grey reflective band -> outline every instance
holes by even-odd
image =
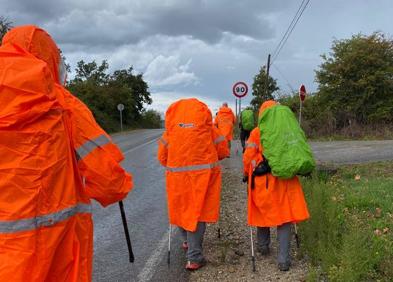
[[[225,141],[225,137],[224,136],[220,136],[218,137],[214,140],[214,144],[217,144],[222,142]]]
[[[87,141],[78,148],[77,147],[76,151],[79,157],[79,159],[83,159],[85,157],[91,152],[98,147],[105,145],[111,142],[111,140],[105,135],[103,134],[92,140],[89,140]]]
[[[168,143],[162,138],[160,138],[159,140],[166,148],[168,145]]]
[[[249,148],[251,147],[258,148],[258,145],[255,143],[246,143],[246,146],[244,147]]]
[[[253,160],[251,162],[253,168],[257,167],[256,166],[256,162],[257,161]]]
[[[43,227],[51,226],[57,223],[65,220],[77,214],[82,213],[91,213],[92,208],[90,204],[83,204],[81,203],[74,206],[61,210],[57,212],[32,218],[23,219],[7,221],[0,220],[0,233],[11,233],[25,231],[33,230],[38,228]]]
[[[167,170],[171,172],[179,172],[194,171],[198,170],[209,169],[219,166],[219,162],[214,162],[216,163],[208,164],[194,165],[179,167],[170,168],[172,167],[166,167]]]
[[[192,123],[179,123],[179,126],[183,128],[193,128],[194,126],[194,124]]]

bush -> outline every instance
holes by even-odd
[[[106,131],[111,132],[120,130],[120,117],[117,105],[122,103],[125,107],[122,113],[123,125],[125,129],[140,127],[145,124],[154,127],[157,125],[150,125],[150,121],[157,123],[156,117],[149,111],[145,112],[145,105],[153,103],[151,97],[147,84],[144,80],[142,74],[134,74],[132,67],[122,70],[117,70],[112,73],[108,73],[109,64],[105,60],[99,66],[95,61],[88,63],[81,61],[77,65],[75,78],[68,82],[67,86],[70,91],[87,105],[93,113],[97,121]],[[144,118],[142,114],[147,114],[148,116]]]
[[[143,128],[160,128],[162,127],[162,123],[161,114],[158,112],[154,110],[148,110],[142,114],[140,125]]]
[[[311,216],[309,221],[300,224],[299,232],[302,242],[301,247],[302,253],[309,257],[312,266],[309,276],[309,281],[323,280],[334,281],[390,281],[393,276],[393,240],[392,236],[393,226],[393,189],[393,163],[381,163],[342,168],[338,174],[327,179],[325,175],[314,175],[313,180],[303,180],[304,188]]]
[[[357,34],[348,39],[337,40],[333,41],[330,54],[322,54],[322,63],[316,71],[317,92],[309,94],[303,106],[302,117],[302,126],[308,136],[315,138],[336,138],[350,139],[371,138],[376,139],[393,138],[393,79],[393,40],[381,33],[374,33],[370,35]],[[287,105],[298,115],[299,105],[299,99],[297,95],[278,98],[281,103]]]
[[[302,127],[308,137],[315,139],[393,139],[393,124],[381,121],[377,122],[369,122],[359,123],[348,114],[341,113],[340,115],[336,115],[325,105],[324,105],[320,95],[316,93],[308,96],[303,105],[302,114]],[[284,96],[279,99],[280,103],[291,108],[295,115],[299,116],[299,98],[296,96]]]

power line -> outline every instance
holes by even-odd
[[[311,0],[303,0],[291,23],[288,28],[284,35],[279,44],[276,48],[274,53],[273,56],[271,64],[272,65],[280,53],[282,49],[286,43],[289,37],[293,31],[299,21],[301,17],[308,5],[310,1]]]
[[[278,51],[276,55],[273,59],[273,60],[272,64],[276,58],[277,58],[283,47],[287,41],[289,37],[294,29],[296,25],[300,19],[303,13],[307,7],[307,6],[310,1],[311,0],[307,0],[307,1],[304,6],[295,22],[290,31],[288,35]]]
[[[290,30],[287,34],[287,35],[273,58],[272,63],[273,64],[276,59],[286,43],[289,37],[293,31],[300,19],[310,1],[311,0],[307,0],[302,8]],[[301,2],[304,3],[304,2],[305,1]]]
[[[303,0],[299,7],[286,31],[280,41],[276,47],[276,48],[272,54],[273,58],[275,56],[277,51],[281,45],[285,38],[298,15],[306,0]]]
[[[296,92],[294,88],[286,77],[276,65],[273,65],[273,66],[276,70],[282,77],[287,83],[287,84],[292,92],[294,93]]]

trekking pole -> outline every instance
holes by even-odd
[[[298,234],[297,225],[298,224],[294,223],[295,236],[296,244],[297,248],[300,248],[300,244]]]
[[[256,271],[255,260],[254,248],[253,241],[253,235],[252,228],[250,225],[250,231],[251,247],[252,263],[252,271],[254,272]]]
[[[128,249],[129,255],[129,261],[130,263],[134,263],[134,256],[132,248],[131,241],[129,233],[127,221],[124,209],[124,206],[122,201],[119,201],[119,205],[122,219],[125,235]]]
[[[221,234],[220,221],[218,221],[217,237],[219,240],[221,238]]]
[[[167,259],[168,269],[170,266],[170,259],[171,243],[171,238],[172,228],[171,224],[169,224],[169,228],[168,243],[168,248]]]

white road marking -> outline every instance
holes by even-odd
[[[157,246],[152,253],[149,258],[146,262],[143,268],[139,273],[137,277],[137,281],[142,282],[146,282],[150,281],[155,273],[157,266],[160,262],[164,253],[167,248],[169,233],[169,231],[166,231],[164,235],[159,242]],[[138,149],[142,147],[158,141],[159,137],[147,142],[139,145],[128,150],[122,153],[125,155]]]
[[[169,235],[169,231],[166,231],[166,232],[160,241],[158,245],[151,255],[138,275],[137,280],[137,281],[142,282],[147,282],[151,280],[154,274],[158,264],[159,264],[162,259],[164,255],[164,253],[167,249],[168,239]],[[176,232],[172,232],[172,236],[175,235]]]
[[[152,143],[157,141],[160,138],[156,138],[150,141],[139,145],[128,150],[122,153],[125,155],[136,150],[136,149],[140,149],[139,148]]]

